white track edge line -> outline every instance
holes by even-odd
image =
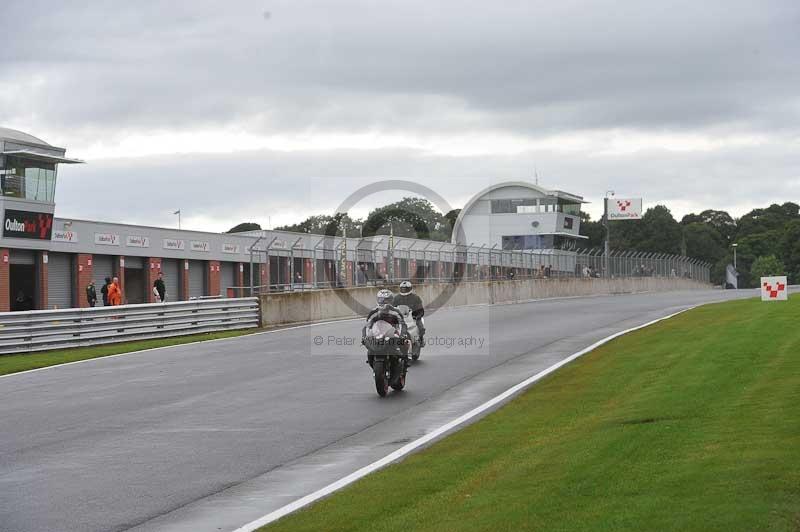
[[[702,305],[695,305],[668,315],[613,334],[602,339],[537,373],[466,413],[382,458],[312,493],[294,501],[234,530],[233,532],[252,532],[325,497],[386,466],[477,416],[521,391],[546,376],[583,355],[619,337],[674,317]]]

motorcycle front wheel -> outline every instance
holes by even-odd
[[[380,397],[384,397],[387,395],[389,386],[386,371],[386,359],[376,359],[373,363],[373,367],[376,390]]]

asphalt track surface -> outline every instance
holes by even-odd
[[[754,291],[656,293],[538,301],[524,304],[469,307],[438,312],[426,318],[429,343],[419,363],[410,369],[406,391],[378,398],[362,349],[357,343],[361,322],[345,321],[89,361],[0,378],[0,530],[8,532],[154,530],[179,531],[230,531],[336,480],[440,426],[543,369],[606,336],[700,303],[755,295]]]

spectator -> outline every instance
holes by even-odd
[[[154,282],[153,286],[154,292],[155,297],[156,295],[157,302],[165,302],[166,298],[166,288],[165,283],[163,279],[163,272],[159,271],[157,278]]]
[[[95,285],[93,280],[90,280],[89,284],[86,289],[86,293],[87,301],[89,307],[95,307],[97,300],[97,295]]]
[[[33,309],[33,303],[32,299],[25,294],[23,290],[19,290],[17,296],[14,301],[13,305],[12,310],[17,311],[27,311]]]
[[[106,281],[101,289],[102,298],[104,307],[109,305],[108,293],[109,287],[111,283],[111,279],[110,277],[106,277],[104,281]]]
[[[117,306],[122,304],[123,297],[122,296],[122,292],[119,285],[119,277],[114,277],[112,283],[108,287],[108,301],[109,305],[113,306]]]
[[[548,265],[545,269],[545,276],[546,278],[550,278],[552,273],[552,265]]]

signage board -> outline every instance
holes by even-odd
[[[240,252],[240,246],[238,245],[224,243],[222,246],[222,253],[231,254],[239,254]]]
[[[133,235],[128,235],[126,239],[126,246],[131,247],[135,247],[146,248],[150,246],[149,237]]]
[[[74,243],[78,243],[79,241],[77,233],[71,230],[54,230],[52,233],[51,241],[55,242]]]
[[[177,239],[162,239],[162,245],[163,249],[170,250],[185,250],[185,241]]]
[[[3,236],[7,238],[19,238],[43,240],[50,240],[52,235],[53,214],[45,213],[6,209],[4,213],[3,230]]]
[[[637,220],[642,218],[642,198],[632,198],[622,199],[610,197],[606,199],[607,203],[608,220]]]
[[[190,248],[192,251],[205,252],[210,252],[210,247],[209,242],[205,241],[190,241]]]
[[[115,234],[107,233],[94,233],[95,244],[100,245],[120,246],[120,239],[119,235]]]
[[[761,277],[761,297],[762,301],[784,301],[788,300],[788,285],[786,276],[772,276],[768,277]]]

